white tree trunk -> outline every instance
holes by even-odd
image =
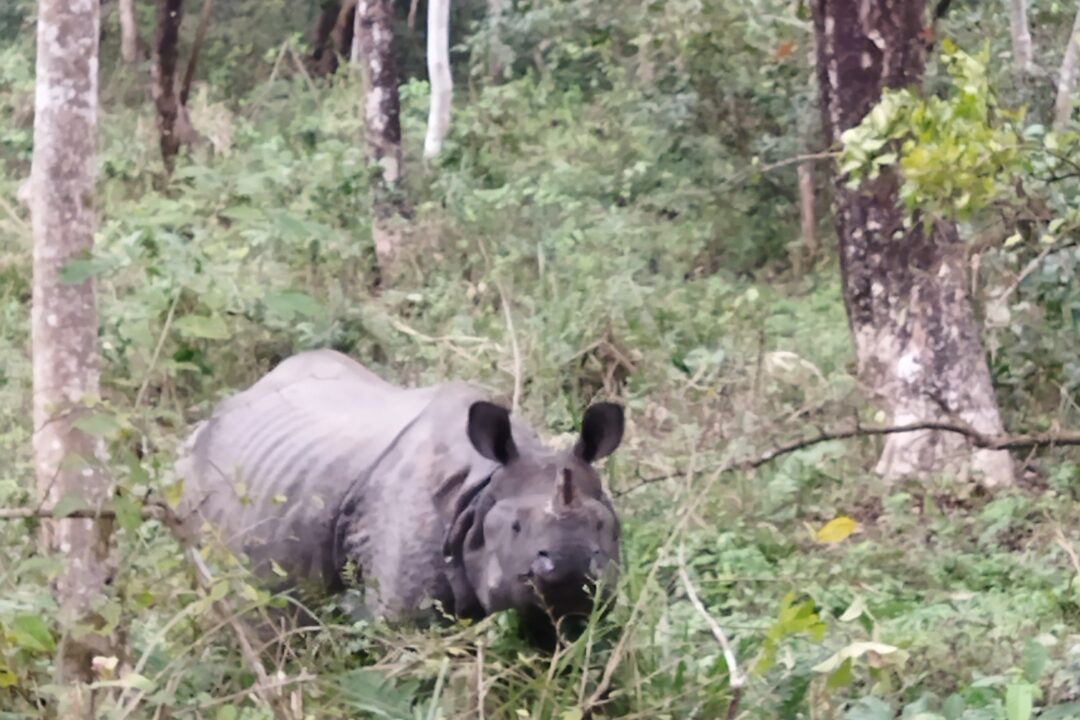
[[[493,84],[497,83],[502,76],[505,58],[508,50],[502,40],[503,26],[503,15],[505,11],[505,0],[488,0],[487,5],[491,36],[488,52],[488,69],[489,81]]]
[[[1055,103],[1054,128],[1059,131],[1066,127],[1071,117],[1078,75],[1080,58],[1080,7],[1078,9],[1067,44],[1060,70]]]
[[[452,82],[449,57],[449,22],[450,0],[429,0],[427,20],[427,63],[431,94],[429,115],[424,147],[424,158],[429,159],[436,157],[441,150],[443,141],[448,131],[450,123],[452,92]]]
[[[110,482],[104,470],[105,450],[102,441],[80,430],[75,423],[85,411],[83,403],[99,394],[98,323],[92,280],[67,285],[60,278],[64,265],[92,250],[95,219],[96,140],[98,105],[98,70],[99,0],[40,0],[37,30],[36,93],[31,188],[31,211],[34,243],[32,317],[34,455],[39,492],[48,506],[66,495],[79,495],[87,506],[100,507],[110,496]],[[64,621],[101,627],[92,608],[105,592],[116,566],[110,552],[111,521],[68,519],[43,523],[42,541],[47,549],[59,552],[65,563],[54,587]],[[61,716],[89,716],[91,703],[89,693],[78,684],[92,680],[91,660],[97,655],[116,655],[115,639],[95,633],[67,634],[57,664],[61,682],[76,684],[67,699],[77,705]]]
[[[138,33],[135,11],[135,0],[119,0],[119,18],[121,29],[121,52],[123,60],[128,63],[133,63],[137,61]]]
[[[1033,50],[1032,39],[1029,26],[1027,0],[1009,0],[1010,22],[1014,60],[1017,72],[1022,76],[1031,72],[1033,68]]]

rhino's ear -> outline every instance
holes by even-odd
[[[517,457],[518,452],[512,436],[509,410],[489,402],[481,401],[472,404],[469,410],[468,421],[468,436],[474,448],[484,457],[505,465]]]
[[[574,448],[574,454],[588,464],[610,455],[621,443],[624,431],[624,412],[620,405],[604,402],[592,405],[586,410],[583,420],[581,434]]]

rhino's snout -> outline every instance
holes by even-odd
[[[576,550],[570,553],[552,553],[546,550],[540,550],[534,559],[525,577],[538,583],[541,587],[593,585],[601,573],[602,565],[600,556],[601,552],[597,547],[584,550]]]

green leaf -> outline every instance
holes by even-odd
[[[166,501],[171,508],[177,508],[182,500],[184,489],[184,480],[180,479],[163,489]]]
[[[61,270],[59,274],[59,279],[62,284],[69,285],[79,284],[93,277],[110,268],[112,264],[109,260],[103,258],[85,257],[68,261]]]
[[[224,321],[217,315],[206,316],[198,315],[188,315],[178,319],[175,323],[177,330],[186,337],[220,340],[228,339],[230,335],[229,329]]]
[[[121,426],[117,419],[114,415],[107,413],[92,413],[78,418],[73,424],[74,427],[84,432],[93,436],[107,439],[115,436],[120,431]]]
[[[77,511],[89,509],[89,505],[85,501],[81,495],[77,493],[67,493],[59,499],[53,508],[52,514],[54,518],[63,518]]]
[[[854,681],[853,664],[851,658],[847,658],[829,677],[826,682],[826,689],[831,692],[849,685]]]
[[[0,689],[13,687],[17,685],[18,679],[16,675],[6,666],[0,664]]]
[[[117,521],[121,528],[129,532],[135,532],[143,522],[142,518],[141,511],[138,505],[126,495],[119,495],[113,499],[114,510],[116,514]]]
[[[216,714],[216,720],[236,720],[238,717],[238,711],[234,705],[226,705],[219,708]]]
[[[1025,645],[1022,662],[1022,667],[1024,678],[1030,683],[1035,684],[1041,679],[1044,669],[1048,660],[1049,652],[1046,646],[1034,639],[1028,639]]]
[[[322,307],[318,302],[305,293],[298,291],[283,291],[285,292],[267,294],[264,301],[270,311],[286,320],[290,320],[297,316],[304,317],[316,317],[322,313]]]
[[[35,652],[54,653],[56,646],[53,637],[46,623],[39,615],[29,614],[19,614],[11,621],[10,634],[16,645],[24,649]]]
[[[1006,711],[1008,720],[1028,720],[1032,717],[1034,697],[1034,686],[1028,683],[1016,683],[1008,686],[1006,693]]]
[[[942,706],[942,712],[947,720],[961,720],[965,710],[966,705],[962,696],[954,693],[947,698]]]

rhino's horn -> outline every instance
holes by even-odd
[[[567,507],[573,504],[576,496],[571,470],[567,468],[563,468],[558,471],[556,479],[556,493],[555,503],[557,507]]]

